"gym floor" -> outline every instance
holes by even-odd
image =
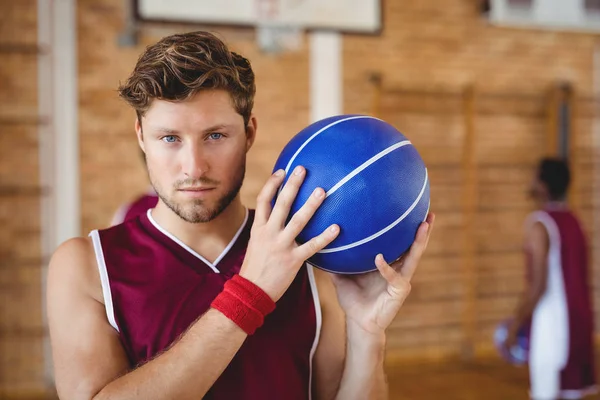
[[[404,365],[388,368],[388,377],[390,385],[390,399],[419,400],[528,400],[528,372],[526,367],[514,367],[497,360],[489,360],[470,363],[457,363]],[[600,395],[587,396],[585,400],[600,399]],[[597,364],[600,360],[599,356]]]
[[[460,362],[430,363],[408,363],[387,368],[390,388],[390,400],[489,400],[528,400],[528,377],[526,368],[509,366],[505,363],[495,360],[479,361],[471,363]],[[53,395],[43,398],[19,398],[19,400],[57,400]],[[600,395],[587,397],[586,400],[600,399]],[[597,364],[600,365],[600,356]]]
[[[441,399],[448,400],[469,400],[473,399],[498,400],[527,400],[528,380],[527,369],[508,365],[499,361],[479,361],[471,363],[460,362],[437,364],[403,365],[388,368],[388,376],[390,387],[390,399],[417,400]]]

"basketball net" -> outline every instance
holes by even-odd
[[[272,54],[279,54],[285,52],[295,51],[300,49],[302,45],[303,33],[303,28],[296,26],[292,26],[283,22],[281,17],[286,10],[284,2],[291,0],[255,0],[257,20],[256,33],[256,38],[257,44],[263,53]],[[292,0],[297,5],[305,0]]]

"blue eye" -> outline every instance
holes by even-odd
[[[224,136],[220,133],[214,133],[210,134],[209,138],[213,140],[218,140],[222,138]]]
[[[161,140],[168,143],[174,143],[177,139],[176,137],[172,135],[170,135],[163,137]]]

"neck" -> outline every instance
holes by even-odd
[[[548,200],[544,202],[543,207],[543,208],[548,209],[565,209],[567,208],[567,204],[565,200]]]
[[[243,223],[246,215],[246,209],[242,204],[239,195],[230,204],[227,208],[211,221],[203,223],[192,223],[184,221],[160,200],[155,208],[151,212],[153,219],[164,229],[176,237],[195,251],[203,256],[212,262],[231,241]]]

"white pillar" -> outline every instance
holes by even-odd
[[[342,35],[337,32],[310,32],[310,123],[327,117],[343,113],[343,78],[342,55]]]
[[[41,253],[43,262],[42,269],[42,311],[44,326],[47,327],[46,304],[46,289],[47,261],[56,248],[67,239],[80,235],[81,218],[80,213],[78,112],[77,80],[77,45],[76,0],[38,0],[38,45],[42,50],[38,60],[38,113],[43,122],[38,126],[40,183],[44,190],[41,200]],[[53,386],[53,374],[49,341],[46,336],[44,344],[45,376],[47,385]]]

